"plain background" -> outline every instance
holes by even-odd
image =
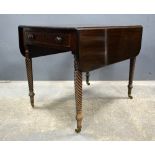
[[[70,26],[80,26],[78,25],[86,26],[91,25],[95,26],[114,25],[143,25],[144,29],[143,34],[142,47],[141,52],[137,59],[135,74],[135,80],[155,80],[155,53],[154,55],[155,47],[155,33],[154,29],[155,25],[155,15],[92,15],[68,15],[62,14],[64,15],[0,15],[0,80],[26,80],[25,64],[24,59],[21,55],[19,50],[18,39],[18,25],[57,26],[69,25]],[[35,80],[73,80],[73,55],[69,52],[66,53],[55,55],[46,56],[33,59],[33,63],[34,77]],[[90,72],[90,80],[127,80],[128,78],[129,60],[112,65]]]

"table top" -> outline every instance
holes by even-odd
[[[103,26],[99,25],[101,26],[89,25],[83,25],[85,26],[80,25],[76,26],[77,25],[72,26],[74,25],[71,26],[67,25],[61,26],[60,25],[56,26],[38,26],[28,25],[30,26],[26,25],[20,25],[19,28],[33,28],[38,29],[42,28],[49,29],[59,29],[74,30],[87,30],[102,29],[118,29],[122,28],[120,29],[125,28],[134,28],[141,27],[142,29],[142,25],[137,25],[121,26]]]
[[[135,57],[139,54],[141,47],[142,34],[143,28],[141,25],[125,26],[57,26],[26,26],[22,25],[18,27],[19,31],[19,40],[20,50],[23,56],[25,56],[25,50],[29,50],[30,57],[36,57],[53,54],[56,54],[64,52],[72,51],[72,53],[76,58],[79,62],[79,67],[81,71],[90,71],[108,65],[129,59]]]

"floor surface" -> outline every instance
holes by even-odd
[[[29,102],[27,82],[10,82],[0,81],[0,140],[73,140],[120,140],[155,140],[155,81],[146,81],[134,82],[133,95],[133,100],[127,98],[127,81],[119,82],[115,81],[93,82],[88,87],[83,80],[83,111],[84,117],[82,130],[80,134],[75,133],[74,130],[76,126],[75,114],[74,85],[73,81],[63,82],[64,81],[42,82],[37,81],[34,83],[35,97],[35,108],[32,109]]]

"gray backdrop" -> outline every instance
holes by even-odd
[[[144,28],[142,46],[141,53],[137,59],[135,76],[135,80],[155,80],[155,15],[0,15],[0,80],[26,80],[26,76],[24,58],[21,56],[18,45],[18,30],[17,32],[18,25],[38,25],[53,26],[57,25],[59,26],[68,25],[72,26],[73,25],[110,25],[128,25],[141,24]],[[42,57],[33,59],[34,79],[37,80],[73,80],[73,55],[69,52],[61,54]],[[128,80],[128,69],[129,61],[125,61],[119,63],[102,68],[91,72],[91,80]]]

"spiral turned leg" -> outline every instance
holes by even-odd
[[[74,76],[75,90],[75,94],[76,110],[76,115],[77,125],[77,129],[74,130],[78,133],[81,131],[82,125],[82,121],[83,117],[82,112],[82,72],[78,70],[78,63],[76,59],[74,61],[75,72],[74,70]]]
[[[133,98],[131,94],[131,93],[133,86],[133,80],[135,67],[136,57],[130,59],[130,64],[129,77],[128,91],[128,96],[130,99],[134,99]]]
[[[29,56],[29,52],[27,49],[25,52],[25,59],[27,74],[28,83],[29,89],[29,93],[31,106],[34,107],[34,95],[35,95],[33,91],[33,75],[32,64],[32,60]]]

